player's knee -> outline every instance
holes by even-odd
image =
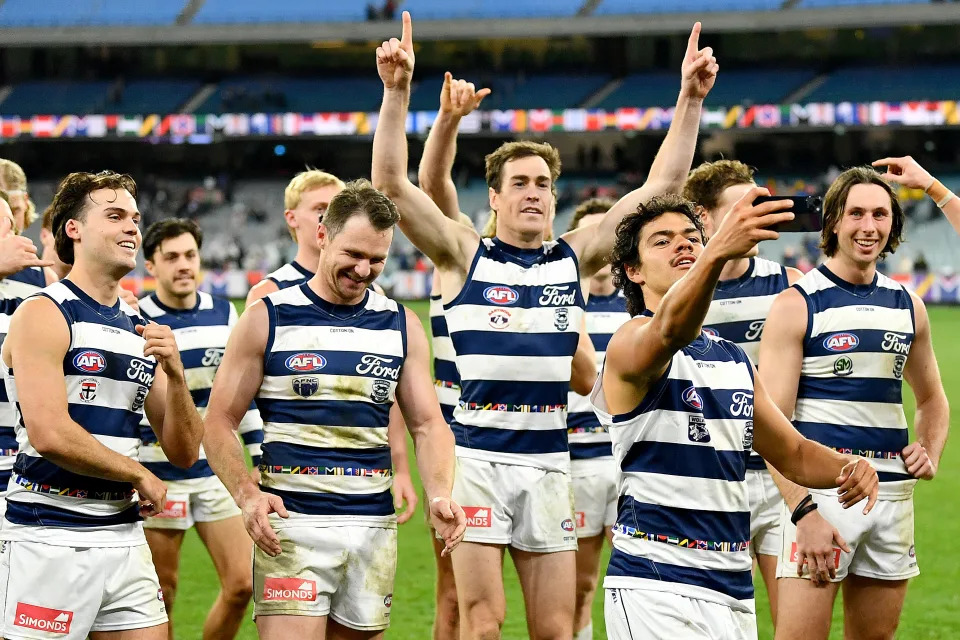
[[[594,597],[596,590],[596,576],[591,574],[578,574],[576,582],[576,607],[578,610],[586,604],[591,603]]]
[[[244,573],[242,577],[238,576],[234,579],[229,581],[222,586],[222,597],[225,603],[232,608],[245,608],[251,599],[253,591],[252,582],[252,578],[248,573]]]
[[[480,640],[496,640],[500,638],[501,629],[505,619],[505,611],[495,609],[487,605],[477,605],[467,608],[463,612],[464,621],[469,630],[468,637]],[[458,606],[463,606],[461,602]]]

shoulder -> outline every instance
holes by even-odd
[[[794,284],[800,280],[804,276],[803,272],[796,268],[792,267],[784,267],[786,274],[788,282],[790,285]]]
[[[253,286],[248,293],[246,299],[246,303],[249,305],[258,300],[279,290],[280,289],[277,283],[268,276],[263,280]]]

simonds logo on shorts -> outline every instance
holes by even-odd
[[[489,507],[462,507],[466,516],[466,525],[469,527],[477,527],[488,528],[492,526]]]
[[[263,596],[265,601],[277,600],[289,600],[309,602],[315,601],[317,595],[316,582],[312,580],[305,580],[297,578],[265,578],[264,592]]]
[[[69,633],[74,613],[69,611],[54,609],[18,602],[16,609],[14,621],[15,626],[36,630],[65,635]]]

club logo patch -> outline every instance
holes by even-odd
[[[98,373],[104,371],[106,367],[106,358],[101,352],[93,350],[86,350],[79,353],[74,357],[73,362],[74,367],[82,371],[90,373]]]
[[[831,334],[824,339],[823,344],[825,349],[832,352],[845,352],[855,349],[859,344],[859,339],[856,334],[848,332],[840,332]]]
[[[487,287],[483,293],[483,297],[492,304],[499,306],[508,306],[514,304],[519,299],[519,295],[517,291],[510,287],[501,285]]]
[[[389,400],[390,384],[387,380],[378,379],[373,381],[372,386],[371,394],[370,396],[372,401],[376,403],[384,403]]]
[[[504,309],[496,308],[488,313],[488,323],[490,327],[498,330],[507,328],[510,324],[511,316],[510,312]]]
[[[745,426],[744,434],[743,439],[743,450],[751,450],[754,438],[754,426],[752,421],[748,421]]]
[[[80,383],[79,399],[85,403],[91,403],[96,397],[97,391],[100,383],[95,379],[91,378],[83,378]]]
[[[302,352],[289,356],[285,361],[285,367],[289,370],[295,372],[313,372],[323,369],[327,364],[327,360],[320,354],[308,352]]]
[[[853,362],[851,358],[847,356],[841,356],[834,361],[833,368],[833,373],[837,376],[846,376],[852,374],[853,370]]]
[[[566,331],[569,326],[569,315],[567,307],[557,307],[554,312],[554,325],[558,331]]]
[[[683,402],[692,408],[698,411],[702,411],[703,407],[703,402],[697,391],[695,386],[691,386],[683,391],[681,398]]]
[[[136,413],[142,411],[144,406],[148,391],[148,386],[140,385],[137,390],[131,407],[131,411]]]
[[[698,442],[703,443],[710,442],[710,435],[706,425],[705,419],[700,415],[690,415],[688,425],[688,439],[693,442]]]
[[[906,356],[902,355],[896,355],[894,361],[893,371],[893,375],[898,379],[902,379],[905,365],[906,361]]]
[[[315,377],[306,376],[302,377],[293,378],[292,387],[295,393],[303,398],[307,398],[315,394],[319,389],[319,379]]]

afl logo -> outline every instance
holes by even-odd
[[[859,344],[859,339],[855,334],[846,332],[832,334],[825,338],[823,344],[824,348],[832,352],[845,352],[856,348]]]
[[[78,369],[90,373],[98,373],[103,371],[106,367],[106,360],[104,355],[98,351],[90,350],[85,350],[76,355],[73,360],[73,365]]]
[[[694,386],[690,386],[683,392],[681,397],[684,403],[693,408],[699,411],[703,409],[703,402],[696,389]]]
[[[506,306],[514,304],[519,298],[517,291],[507,286],[498,285],[488,287],[484,290],[483,295],[486,300],[491,303],[500,306]]]
[[[317,371],[325,367],[327,363],[326,359],[322,355],[308,352],[298,353],[287,358],[285,362],[285,366],[288,370],[296,372],[308,372]]]
[[[714,337],[719,337],[719,334],[717,330],[710,327],[704,327],[703,326],[702,331],[709,336]]]

